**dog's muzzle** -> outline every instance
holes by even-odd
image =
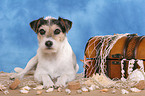
[[[51,48],[53,44],[53,42],[51,41],[46,41],[45,44],[48,48]]]

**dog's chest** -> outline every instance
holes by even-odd
[[[43,56],[39,57],[38,62],[38,67],[37,65],[38,69],[39,69],[48,74],[53,78],[54,76],[54,78],[59,76],[64,73],[68,72],[70,69],[71,67],[72,69],[72,64],[70,64],[71,58],[68,56],[66,56],[63,54],[55,56],[54,55],[42,57]]]

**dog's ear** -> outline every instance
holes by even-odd
[[[65,32],[69,33],[67,32],[71,29],[72,25],[72,22],[70,20],[64,19],[60,17],[57,19],[61,22],[61,26],[65,29]]]
[[[42,23],[43,22],[44,22],[43,16],[42,18],[37,19],[39,20],[35,20],[31,22],[30,23],[30,27],[36,32],[34,33],[38,33],[38,29]]]

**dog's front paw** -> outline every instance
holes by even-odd
[[[55,84],[51,81],[47,81],[49,82],[43,82],[43,88],[47,89],[53,87],[54,85]]]
[[[19,74],[16,73],[10,76],[10,80],[14,80],[15,78],[22,79],[24,75],[24,74],[17,73]]]
[[[41,74],[43,75],[38,74],[40,75],[37,75],[37,79],[38,80],[42,81],[39,79],[38,78],[42,77],[40,78],[42,78],[43,88],[47,89],[54,86],[54,84],[50,77],[46,74]]]
[[[56,88],[61,87],[66,87],[66,82],[64,80],[60,79],[59,78],[55,84],[55,86]]]

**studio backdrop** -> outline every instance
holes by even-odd
[[[24,68],[29,60],[36,54],[38,46],[37,36],[34,31],[30,28],[29,23],[32,21],[42,17],[51,16],[56,18],[60,17],[68,19],[72,21],[73,23],[71,30],[68,32],[67,37],[69,42],[73,49],[73,50],[77,57],[77,62],[80,66],[79,73],[83,72],[83,63],[79,59],[83,59],[85,47],[88,39],[94,36],[107,35],[119,34],[130,33],[136,33],[141,36],[145,34],[145,0],[0,0],[0,71],[9,72],[15,72],[12,70],[16,67],[20,67]]]

